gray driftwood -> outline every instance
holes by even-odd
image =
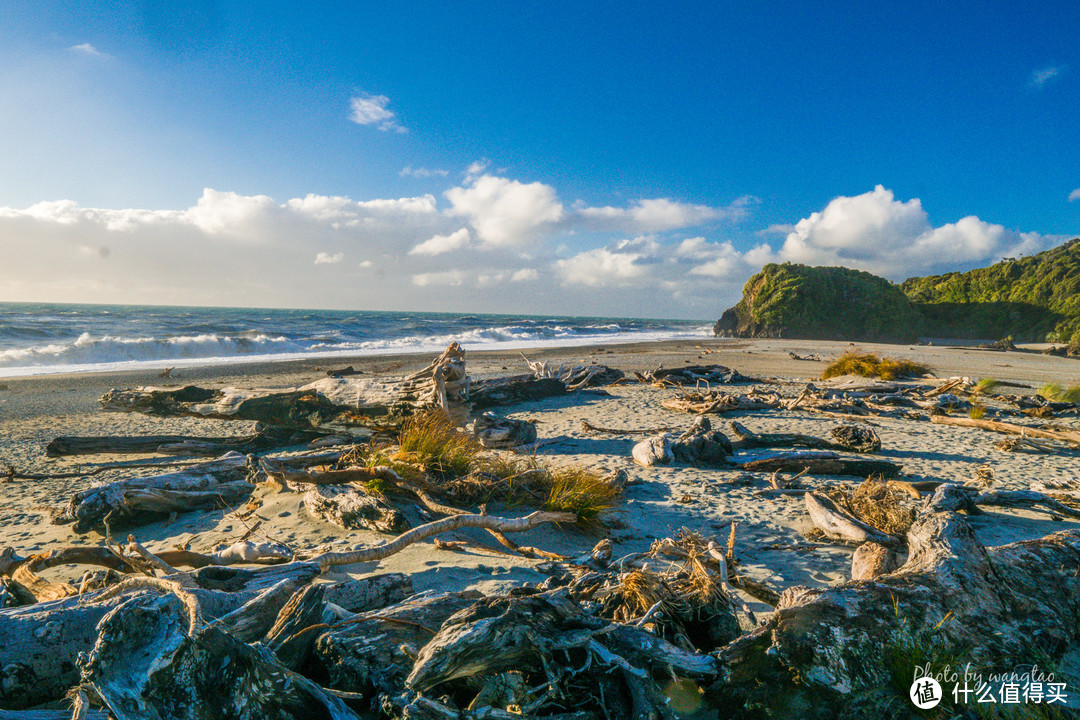
[[[1059,532],[1043,538],[991,548],[981,546],[963,516],[950,512],[931,512],[918,517],[908,533],[909,557],[901,569],[870,582],[856,581],[834,588],[790,588],[784,592],[776,611],[763,626],[717,652],[722,669],[720,680],[706,691],[732,717],[744,716],[747,707],[784,716],[783,708],[800,707],[800,716],[809,719],[877,716],[884,708],[908,701],[893,694],[890,658],[909,653],[931,654],[939,648],[961,667],[970,660],[974,667],[999,667],[1056,657],[1080,637],[1080,531]]]
[[[899,539],[883,532],[863,522],[842,508],[825,495],[815,492],[807,492],[804,496],[806,507],[813,522],[828,537],[848,542],[861,543],[871,542],[890,547],[899,545]]]
[[[537,439],[537,432],[535,423],[501,416],[489,411],[481,414],[474,420],[473,433],[484,447],[499,448],[510,448],[535,443]]]
[[[364,529],[386,533],[398,533],[409,529],[409,523],[401,512],[374,496],[353,489],[330,485],[318,485],[307,492],[303,498],[305,509],[314,517],[328,522],[346,530]]]
[[[843,450],[855,452],[873,452],[881,449],[880,440],[872,428],[849,425],[841,425],[831,429],[829,439],[794,433],[754,433],[739,422],[733,420],[730,425],[738,440],[734,445],[738,449],[745,449],[767,447],[798,447],[827,450]]]
[[[83,681],[91,686],[118,720],[193,720],[210,717],[263,718],[281,720],[303,717],[320,717],[332,720],[354,720],[359,717],[339,699],[325,692],[316,684],[282,666],[265,646],[247,645],[216,626],[189,628],[185,605],[174,594],[160,597],[135,597],[103,617],[95,646],[81,664]]]
[[[824,451],[806,451],[785,453],[738,462],[738,466],[744,470],[764,472],[806,472],[810,474],[833,475],[849,475],[866,478],[873,476],[888,477],[897,477],[903,466],[887,461],[881,460],[867,460],[843,458],[835,453]]]
[[[851,576],[852,580],[869,580],[896,570],[900,564],[898,555],[894,549],[872,541],[868,541],[858,546],[853,555]]]
[[[247,482],[247,459],[238,453],[229,453],[214,461],[187,466],[181,470],[161,475],[123,480],[92,487],[75,493],[64,510],[53,519],[55,523],[74,522],[74,531],[82,533],[92,529],[103,530],[106,525],[131,525],[154,520],[175,512],[185,512],[196,509],[236,504],[250,496],[254,486]]]

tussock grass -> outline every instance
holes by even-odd
[[[991,378],[982,378],[975,386],[973,390],[973,394],[987,394],[992,392],[1002,385],[997,379]]]
[[[458,430],[442,410],[432,410],[412,416],[402,426],[399,437],[400,459],[414,463],[428,472],[454,476],[464,475],[469,472],[475,459],[484,449],[476,439]]]
[[[874,353],[851,350],[846,352],[826,367],[822,375],[822,380],[845,375],[857,375],[865,377],[875,377],[885,380],[922,376],[931,371],[930,367],[925,364],[905,359],[881,358]]]
[[[1061,402],[1080,403],[1080,384],[1070,386],[1066,388],[1056,383],[1048,383],[1038,388],[1038,394],[1050,401]]]
[[[443,412],[433,411],[411,417],[401,428],[398,446],[371,444],[359,446],[341,459],[338,466],[390,467],[411,485],[456,507],[476,506],[489,503],[534,507],[550,511],[574,512],[582,526],[597,525],[603,516],[615,510],[620,503],[621,489],[599,474],[582,466],[548,466],[535,456],[520,456],[486,449],[471,436],[459,431]],[[364,485],[369,492],[384,494],[393,490],[394,483],[377,477]]]
[[[969,410],[969,415],[970,419],[977,420],[982,419],[986,414],[986,407],[981,404],[973,402]]]

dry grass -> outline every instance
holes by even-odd
[[[851,350],[846,352],[826,367],[822,375],[822,379],[848,375],[857,375],[865,377],[875,377],[885,380],[914,377],[918,377],[927,374],[931,369],[928,365],[905,359],[881,358],[873,353]]]
[[[969,412],[969,417],[974,420],[982,419],[986,414],[986,407],[983,405],[978,403],[972,402]]]
[[[474,438],[459,431],[444,413],[435,411],[422,414],[409,419],[402,427],[398,446],[370,444],[359,446],[342,458],[338,467],[357,465],[366,467],[389,466],[411,485],[455,507],[467,507],[490,503],[534,507],[551,511],[574,512],[583,526],[594,525],[620,505],[621,490],[599,474],[580,466],[549,467],[534,456],[519,456],[508,453],[494,452],[482,447]],[[376,479],[365,484],[368,491],[382,495],[393,490],[393,483],[382,479]]]
[[[879,478],[869,478],[851,490],[844,488],[837,488],[827,493],[834,501],[866,523],[886,533],[903,538],[915,518],[915,511],[908,502],[909,496],[905,493],[889,488],[887,483]]]
[[[1080,384],[1070,386],[1067,388],[1055,383],[1047,383],[1038,389],[1038,394],[1050,401],[1059,402],[1080,403]]]

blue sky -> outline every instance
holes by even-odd
[[[220,304],[714,317],[737,298],[742,284],[763,262],[782,260],[861,267],[898,280],[913,274],[962,269],[1051,246],[1080,232],[1080,4],[984,2],[974,11],[937,3],[380,3],[54,2],[7,1],[0,12],[0,250],[13,261],[0,271],[0,299]],[[243,281],[207,280],[209,266]]]

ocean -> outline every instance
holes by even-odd
[[[408,352],[439,352],[456,339],[467,351],[537,346],[561,346],[711,337],[711,326],[704,321],[579,317],[276,309],[0,303],[0,377],[224,364],[244,362],[373,355]]]

